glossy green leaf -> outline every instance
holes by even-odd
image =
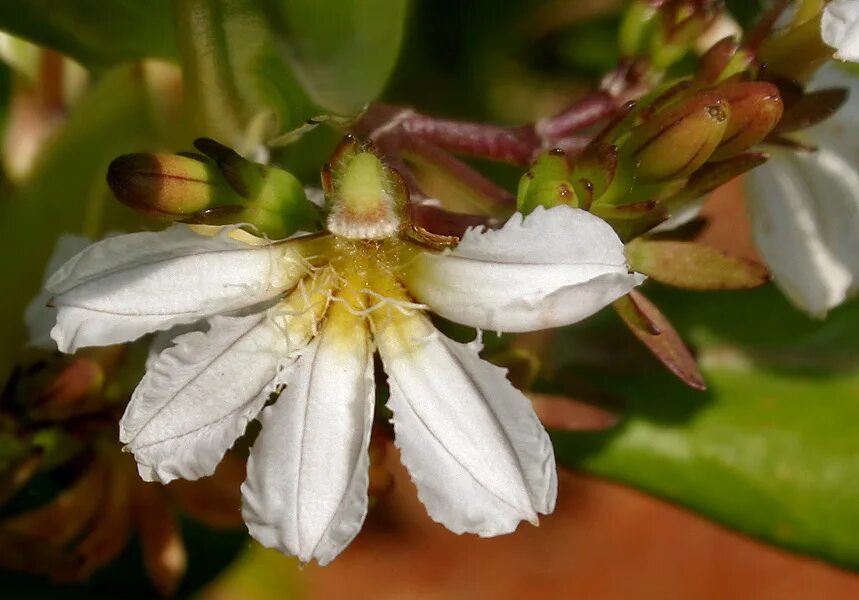
[[[562,333],[556,355],[567,355],[556,365],[628,401],[623,422],[614,430],[597,433],[568,433],[556,435],[556,452],[560,462],[626,483],[678,503],[754,537],[855,569],[859,568],[859,442],[855,428],[859,418],[859,340],[859,302],[833,312],[827,321],[813,321],[790,308],[772,286],[750,292],[690,295],[655,289],[650,292],[663,308],[685,338],[696,348],[709,389],[704,393],[692,391],[657,370],[616,373],[631,350],[621,342],[613,350],[614,373],[610,377],[592,368],[576,369],[570,349],[581,345],[572,329]],[[610,339],[605,320],[594,339]]]
[[[171,0],[98,0],[63,0],[59,2],[48,0],[3,0],[0,4],[0,29],[30,40],[38,44],[56,49],[89,66],[104,67],[124,61],[147,57],[176,58],[177,50]]]
[[[408,0],[266,0],[265,4],[280,40],[299,79],[314,101],[327,110],[340,114],[354,114],[381,93],[395,65],[402,39],[408,8]]]
[[[177,21],[180,33],[181,57],[185,80],[189,92],[188,113],[196,122],[196,135],[214,138],[245,153],[261,143],[295,127],[318,112],[300,86],[271,29],[268,15],[264,13],[261,3],[250,0],[180,0],[177,4]]]
[[[75,110],[40,155],[28,179],[10,195],[0,198],[0,234],[6,250],[0,257],[0,277],[14,292],[0,295],[0,309],[7,319],[0,331],[0,381],[4,378],[24,339],[23,311],[40,287],[44,269],[58,238],[63,232],[99,236],[106,230],[126,227],[138,220],[132,212],[112,199],[105,180],[107,166],[115,156],[151,146],[154,132],[143,82],[138,71],[131,67],[124,67],[107,73],[78,103]]]

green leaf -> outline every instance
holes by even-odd
[[[36,294],[41,285],[44,269],[58,237],[65,232],[97,236],[110,229],[125,228],[136,221],[134,213],[113,200],[107,187],[105,176],[108,164],[118,155],[139,150],[153,144],[154,131],[143,81],[134,67],[123,67],[105,74],[91,90],[80,99],[75,110],[41,154],[29,177],[12,195],[0,198],[0,235],[6,251],[0,257],[0,276],[15,292],[0,295],[0,309],[6,321],[0,331],[0,382],[5,376],[25,337],[22,315],[26,305]]]
[[[259,3],[251,0],[181,0],[177,4],[177,12],[183,71],[189,94],[189,115],[196,120],[196,136],[214,138],[245,153],[259,143],[297,126],[318,112],[299,85],[270,28],[270,24]]]
[[[409,0],[267,0],[266,4],[276,32],[299,79],[314,101],[325,109],[340,114],[354,114],[381,93],[395,65],[402,41]]]
[[[567,433],[554,436],[559,462],[615,479],[673,501],[757,538],[855,569],[859,568],[859,440],[854,429],[859,419],[859,342],[855,334],[859,321],[859,302],[833,312],[827,321],[813,321],[791,309],[772,286],[751,292],[690,295],[653,288],[655,300],[675,308],[667,313],[683,335],[695,345],[709,387],[706,393],[689,390],[656,370],[618,373],[608,377],[592,368],[580,369],[561,358],[559,366],[627,400],[626,417],[615,430],[598,433]],[[566,353],[577,343],[566,330],[554,354]],[[615,365],[624,363],[624,344],[619,344],[612,359]],[[607,339],[605,323],[596,339]]]
[[[47,0],[3,0],[0,4],[0,29],[42,45],[58,50],[90,67],[106,67],[123,61],[151,57],[170,59],[177,57],[177,52],[171,0],[98,0],[65,0],[58,2]]]

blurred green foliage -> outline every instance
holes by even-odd
[[[731,527],[772,543],[859,570],[859,487],[859,445],[854,427],[859,415],[859,303],[854,302],[834,311],[826,321],[813,320],[799,313],[771,286],[748,292],[690,294],[653,286],[651,295],[665,310],[679,331],[697,351],[709,389],[703,393],[688,389],[653,363],[652,369],[631,369],[584,369],[582,355],[609,351],[613,363],[630,364],[628,334],[617,329],[614,315],[565,330],[555,339],[553,368],[575,375],[622,400],[620,426],[605,432],[557,434],[556,452],[560,461],[634,486],[679,503]],[[610,349],[600,348],[600,340],[612,340]]]

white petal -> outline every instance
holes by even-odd
[[[390,384],[389,406],[392,410],[397,446],[430,516],[456,533],[469,532],[485,536],[494,536],[513,531],[521,520],[537,522],[537,513],[547,514],[553,511],[557,492],[557,479],[552,445],[529,400],[507,381],[504,370],[480,359],[475,347],[454,342],[438,333],[423,314],[395,316],[379,326],[376,338]]]
[[[440,315],[460,323],[490,330],[519,332],[560,326],[584,319],[625,294],[643,281],[644,277],[628,271],[621,241],[608,224],[587,212],[563,206],[546,210],[540,207],[524,219],[518,212],[498,231],[468,230],[456,248],[443,254],[422,253],[412,263],[404,278],[413,296]]]
[[[46,286],[59,310],[57,324],[51,333],[61,351],[72,352],[83,346],[112,344],[133,340],[144,334],[199,320],[215,314],[239,309],[272,299],[285,289],[293,286],[306,270],[293,244],[251,246],[224,235],[202,236],[184,226],[178,225],[162,232],[146,232],[113,237],[94,244],[67,262],[49,280]]]
[[[365,324],[344,310],[342,303],[334,303],[321,333],[302,353],[287,381],[287,388],[279,400],[261,414],[262,430],[251,451],[246,480],[242,487],[243,501],[242,513],[251,535],[264,545],[298,557],[303,563],[315,558],[320,565],[327,564],[343,550],[359,531],[367,512],[368,453],[374,398],[372,349]]]
[[[53,349],[57,346],[50,336],[51,329],[56,322],[57,314],[56,308],[48,305],[51,299],[51,293],[44,289],[44,284],[51,274],[55,272],[60,266],[85,248],[91,243],[89,239],[83,236],[70,234],[63,234],[58,239],[52,255],[49,260],[45,272],[45,278],[42,289],[28,306],[25,313],[25,320],[29,334],[29,344],[35,347],[47,349]]]
[[[191,323],[179,325],[164,331],[160,331],[154,334],[149,344],[148,354],[145,363],[145,370],[148,371],[153,368],[159,359],[163,352],[176,345],[177,339],[185,334],[196,331],[205,332],[211,328],[208,320],[202,320]]]
[[[192,479],[210,475],[225,453],[244,432],[248,422],[256,416],[277,385],[277,371],[290,362],[286,337],[267,312],[241,317],[213,316],[208,332],[196,331],[179,335],[172,346],[164,350],[148,371],[136,389],[120,422],[120,439],[134,455],[141,475],[145,480],[167,482],[177,478]]]
[[[814,315],[822,315],[845,299],[859,277],[859,185],[859,173],[839,153],[822,146],[818,151],[810,153],[790,153],[786,151],[775,151],[770,161],[752,172],[747,180],[749,188],[749,211],[755,241],[776,282],[796,305]]]
[[[835,58],[852,61],[859,62],[859,2],[855,0],[834,0],[825,6],[821,21],[821,37],[826,44],[836,49]]]
[[[850,164],[859,166],[859,137],[855,134],[859,126],[859,78],[843,67],[833,62],[828,62],[816,73],[810,85],[814,91],[835,88],[846,88],[849,98],[832,116],[811,127],[800,132],[804,141],[816,146],[824,145],[839,153]]]

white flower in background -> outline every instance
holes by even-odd
[[[552,446],[529,401],[506,380],[505,371],[480,359],[478,345],[456,343],[438,332],[426,314],[427,309],[463,324],[492,330],[525,331],[565,325],[587,317],[641,283],[643,276],[628,272],[621,241],[605,221],[565,206],[512,217],[500,231],[469,230],[453,250],[437,251],[404,236],[409,229],[390,184],[390,174],[372,154],[359,153],[336,179],[327,232],[269,243],[237,229],[203,230],[177,225],[163,232],[125,235],[94,244],[65,264],[47,283],[59,315],[52,335],[65,353],[82,346],[119,343],[184,324],[203,322],[200,330],[179,334],[151,365],[133,395],[120,425],[120,436],[147,481],[208,476],[253,418],[263,425],[251,451],[243,492],[243,515],[252,535],[266,546],[326,565],[358,532],[367,512],[368,446],[374,411],[374,354],[377,349],[388,376],[396,444],[430,516],[453,531],[493,537],[554,510],[557,484]]]
[[[754,240],[775,281],[795,306],[819,317],[859,290],[859,157],[859,82],[833,65],[828,65],[815,77],[816,88],[847,87],[850,93],[849,101],[830,118],[804,131],[804,140],[819,149],[812,152],[798,152],[774,148],[769,161],[751,172],[746,179],[748,190],[748,208]]]
[[[26,308],[25,321],[29,336],[29,345],[33,347],[52,350],[56,350],[56,343],[50,338],[50,333],[56,322],[57,311],[55,307],[48,305],[52,295],[44,287]],[[48,261],[45,271],[46,277],[43,281],[43,287],[47,281],[47,277],[54,272],[68,260],[91,243],[89,238],[73,234],[62,234],[58,239],[52,254]]]
[[[821,37],[826,44],[836,49],[835,58],[847,61],[859,62],[859,0],[833,0],[825,6],[821,21]]]
[[[715,18],[707,29],[706,29],[696,38],[694,46],[696,52],[702,55],[708,51],[714,45],[727,37],[732,37],[737,41],[741,40],[743,35],[743,28],[726,12],[722,12]]]

